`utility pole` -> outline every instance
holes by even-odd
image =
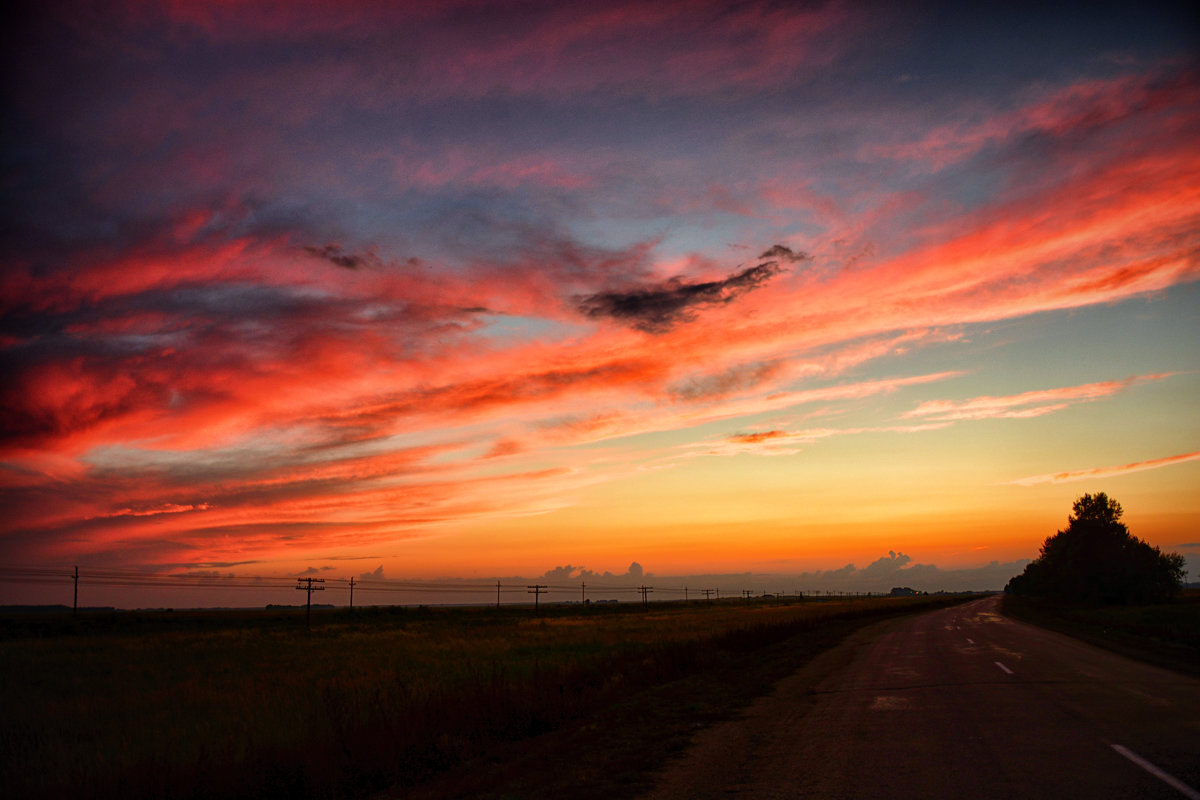
[[[74,568],[74,577],[73,575],[74,587],[73,616],[77,616],[78,587],[78,579],[79,577],[77,564]]]
[[[497,593],[496,606],[498,610],[500,608],[501,600],[500,602],[501,584],[499,579],[496,584],[496,591]]]
[[[526,586],[529,591],[526,593],[531,593],[535,595],[535,613],[538,613],[538,599],[541,594],[548,592],[548,586],[544,585],[534,585]]]
[[[352,612],[353,609],[353,592],[355,584],[355,580],[352,576],[349,580],[350,596],[350,602],[349,607]]]
[[[581,604],[585,604],[586,600],[585,590],[586,584],[585,582],[581,582]]]
[[[684,590],[685,592],[685,605],[688,601],[688,588],[685,584]]]
[[[702,589],[701,592],[705,597],[707,603],[711,604],[711,600],[713,593],[717,590],[711,589]]]
[[[307,578],[297,578],[298,583],[295,589],[307,591],[306,614],[306,630],[311,630],[311,592],[324,590],[324,579],[320,579],[309,577]],[[313,583],[323,584],[315,587]]]
[[[653,592],[653,588],[642,585],[638,587],[638,591],[641,593],[644,607],[648,607],[648,601],[647,594]]]
[[[748,601],[750,598],[753,590],[745,589],[742,592],[744,599]]]

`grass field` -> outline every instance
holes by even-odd
[[[554,730],[590,737],[574,749],[635,749],[633,753],[605,752],[609,782],[634,780],[672,747],[671,729],[677,736],[768,689],[769,682],[866,621],[955,600],[935,597],[786,603],[768,601],[677,604],[548,607],[539,617],[527,608],[381,608],[314,612],[312,633],[305,633],[301,611],[107,613],[90,617],[0,618],[0,773],[13,797],[357,797],[443,780],[454,766],[520,759],[513,747]],[[661,736],[652,747],[638,745],[636,728],[650,722]]]
[[[1200,590],[1188,590],[1171,603],[1116,606],[1074,606],[1022,597],[1006,596],[1004,600],[1004,613],[1072,636],[1138,659],[1181,671],[1200,674]]]

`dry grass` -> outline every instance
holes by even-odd
[[[187,615],[130,615],[32,625],[27,621],[0,623],[0,759],[0,772],[13,796],[127,797],[254,796],[358,797],[392,786],[416,786],[457,765],[485,758],[498,747],[580,722],[668,684],[751,659],[764,648],[836,620],[861,619],[919,606],[919,601],[875,600],[779,605],[740,602],[608,608],[552,608],[535,618],[527,609],[369,609],[316,614],[311,635],[291,616],[230,612]]]

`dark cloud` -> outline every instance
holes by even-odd
[[[879,558],[860,571],[862,576],[879,576],[894,572],[903,568],[911,562],[911,557],[906,554],[893,551],[889,551],[888,556]]]
[[[384,570],[382,564],[376,568],[373,572],[366,572],[359,575],[359,579],[364,580],[385,580]]]
[[[579,298],[578,309],[590,318],[611,318],[628,323],[641,330],[653,333],[666,331],[678,324],[693,320],[697,310],[703,307],[730,303],[745,294],[760,287],[782,271],[779,260],[773,259],[738,271],[723,280],[700,282],[687,282],[678,277],[656,285],[625,290],[603,292]],[[777,246],[766,252],[771,253],[782,246]]]
[[[574,577],[583,578],[593,577],[597,574],[578,566],[568,564],[550,569],[545,572],[542,577],[551,580],[567,580]]]
[[[547,579],[564,581],[572,579],[576,580],[598,578],[608,579],[619,578],[629,578],[640,579],[646,577],[653,577],[652,573],[646,573],[641,565],[636,561],[631,563],[626,573],[622,574],[615,574],[609,570],[602,573],[590,570],[583,567],[569,564],[547,570],[541,577]]]
[[[812,257],[802,251],[794,251],[790,248],[783,245],[777,244],[760,254],[759,259],[763,260],[780,261],[788,263],[798,263],[809,259]]]
[[[915,564],[907,554],[894,551],[859,570],[852,562],[836,569],[787,574],[781,573],[672,576],[669,580],[674,583],[699,584],[722,587],[722,595],[736,588],[785,593],[863,592],[886,593],[895,586],[909,586],[920,591],[990,591],[1002,589],[1009,579],[1023,570],[1029,559],[1003,563],[996,561],[980,566],[960,568],[943,568],[933,564]]]
[[[691,402],[720,399],[736,392],[754,388],[769,379],[779,371],[780,365],[776,363],[754,363],[735,366],[718,373],[691,377],[669,388],[668,391],[674,401]]]
[[[354,269],[373,263],[377,260],[370,255],[360,255],[344,251],[340,245],[329,243],[319,247],[308,245],[304,246],[304,250],[311,254],[328,261],[340,267]]]

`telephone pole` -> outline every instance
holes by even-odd
[[[499,579],[496,584],[496,606],[499,610],[501,603],[501,597],[500,599],[501,591],[501,584]]]
[[[707,603],[711,604],[712,596],[716,590],[711,588],[707,589],[702,589],[701,592],[704,596]]]
[[[78,581],[79,577],[78,572],[78,567],[75,565],[73,578],[74,584],[73,616],[77,615],[78,587]]]
[[[526,593],[531,593],[535,595],[535,613],[538,613],[538,599],[541,594],[548,592],[548,585],[535,585],[526,586],[529,591]]]
[[[352,612],[353,609],[353,593],[355,584],[355,580],[352,576],[349,580],[350,600],[349,607]]]
[[[753,590],[745,589],[742,591],[744,599],[748,601],[750,598]]]
[[[637,589],[642,596],[643,604],[644,607],[648,607],[648,601],[647,594],[653,592],[653,588],[642,585]]]
[[[320,579],[310,577],[306,578],[297,578],[298,583],[295,589],[307,591],[306,614],[306,630],[311,630],[311,595],[313,591],[319,591],[324,590],[324,579]],[[312,585],[315,583],[322,585],[316,586]]]
[[[586,601],[586,596],[585,592],[586,584],[585,582],[581,582],[581,604],[584,604]]]

